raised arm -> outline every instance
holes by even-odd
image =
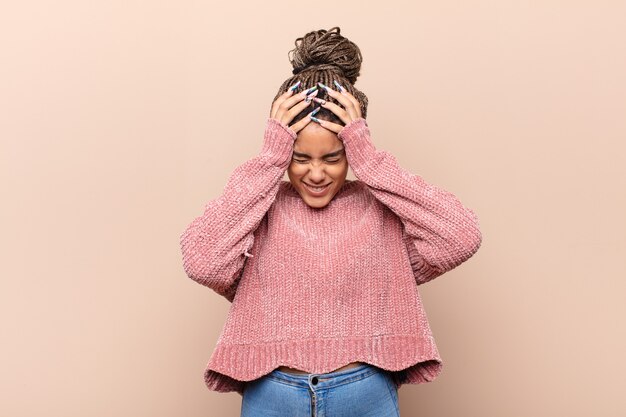
[[[252,256],[250,252],[254,239],[253,233],[274,201],[285,171],[290,163],[296,133],[284,124],[273,118],[268,118],[261,151],[258,155],[238,166],[232,173],[221,196],[207,203],[203,213],[192,221],[180,236],[180,242],[185,272],[193,280],[212,289],[232,302],[247,257]]]
[[[190,278],[210,288],[232,302],[234,298],[247,258],[254,256],[250,253],[254,240],[254,232],[258,227],[275,199],[285,172],[290,163],[297,134],[302,129],[312,120],[307,116],[290,125],[290,122],[310,105],[311,97],[317,93],[316,86],[295,94],[301,83],[297,82],[273,101],[265,130],[261,152],[236,168],[231,175],[221,196],[207,203],[203,214],[192,221],[180,236],[180,243],[185,271]]]
[[[400,219],[404,227],[403,237],[406,244],[414,274],[418,285],[425,283],[461,264],[472,256],[480,247],[482,239],[477,215],[470,209],[464,206],[457,197],[450,192],[427,182],[420,176],[409,172],[400,167],[395,157],[387,151],[377,150],[371,140],[369,128],[365,119],[360,117],[348,123],[337,135],[343,141],[349,164],[357,178],[365,183],[377,199],[392,210]]]

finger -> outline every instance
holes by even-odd
[[[290,97],[293,95],[294,90],[290,88],[285,92],[278,97],[273,103],[271,107],[270,114],[269,118],[276,118],[276,116],[279,106],[284,102]]]
[[[321,125],[323,127],[335,133],[339,133],[343,128],[345,126],[336,123],[324,120],[318,119],[314,117],[313,116],[312,120],[317,123]]]
[[[345,112],[347,112],[348,116],[339,114],[336,115],[346,124],[350,121],[359,117],[359,113],[353,101],[349,99],[346,93],[341,93],[329,87],[319,83],[321,87],[325,89],[329,96],[336,100],[345,108]]]
[[[352,101],[354,105],[357,110],[359,117],[361,117],[361,105],[359,101],[340,84],[335,80],[332,80],[339,91],[339,92],[346,96]]]
[[[362,117],[361,108],[361,106],[358,100],[350,93],[346,90],[340,94],[342,94],[345,96],[352,102],[354,107],[356,111],[357,117]]]
[[[313,100],[321,105],[322,107],[330,110],[342,120],[346,125],[351,120],[346,110],[338,105],[332,102],[321,99],[317,97],[314,97]]]
[[[304,100],[299,103],[291,108],[288,112],[283,115],[282,119],[283,123],[288,124],[299,114],[304,111],[306,111],[310,106],[310,111],[313,111],[314,103],[311,101],[306,101]]]
[[[291,86],[282,94],[278,97],[272,105],[270,112],[270,117],[274,118],[276,115],[279,106],[287,99],[295,94],[295,92],[300,85],[302,80],[298,80],[296,83]]]
[[[310,116],[315,113],[318,113],[314,110],[310,112],[307,115],[297,122],[293,124],[293,125],[289,127],[297,133],[298,132],[308,125],[308,124],[313,122]]]
[[[303,100],[292,107],[284,113],[280,114],[280,109],[279,112],[279,116],[277,116],[278,120],[281,120],[283,123],[288,125],[297,115],[304,111],[306,111],[307,107],[313,107],[314,103],[310,100]],[[317,89],[307,97],[311,97],[317,94]]]
[[[291,121],[299,112],[294,114],[292,118],[288,120],[284,118],[289,116],[286,115],[289,111],[295,104],[300,102],[305,99],[307,95],[317,91],[317,87],[312,87],[288,98],[280,103],[277,108],[277,111],[274,117],[287,123]]]

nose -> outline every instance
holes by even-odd
[[[323,183],[325,179],[326,175],[324,169],[324,164],[320,164],[316,166],[316,165],[312,164],[309,173],[309,178],[310,182],[315,183]]]

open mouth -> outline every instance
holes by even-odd
[[[329,189],[330,185],[330,183],[320,187],[314,186],[312,186],[308,184],[303,182],[303,183],[305,187],[311,194],[316,195],[323,195]]]

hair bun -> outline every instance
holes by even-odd
[[[362,61],[362,56],[360,50],[357,45],[340,34],[340,27],[334,27],[327,31],[323,29],[309,32],[302,37],[297,38],[295,42],[295,48],[289,52],[289,58],[293,68],[293,75],[309,69],[320,70],[324,69],[337,72],[353,84],[355,83],[359,75]]]

